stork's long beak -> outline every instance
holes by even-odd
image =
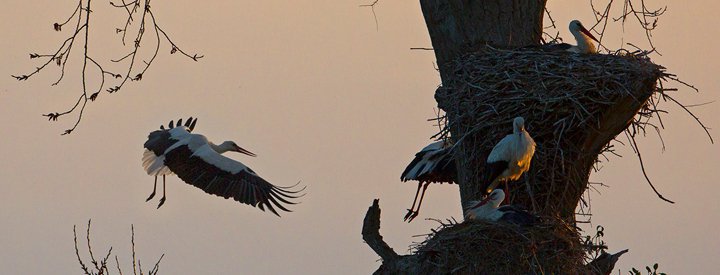
[[[237,146],[236,147],[236,151],[243,154],[253,157],[257,157],[255,156],[257,155],[241,147]]]
[[[600,43],[584,26],[580,26],[580,31],[595,41],[599,43]]]
[[[472,206],[469,208],[467,209],[469,210],[477,208],[486,204],[490,201],[491,197],[489,194],[488,196],[476,204]]]

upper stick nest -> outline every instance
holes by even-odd
[[[487,47],[479,52],[462,57],[449,65],[454,75],[438,89],[435,96],[439,106],[447,114],[446,128],[439,134],[446,138],[450,133],[457,145],[455,151],[458,160],[460,182],[473,183],[470,188],[481,186],[477,181],[481,179],[487,154],[502,137],[512,132],[512,118],[519,116],[525,117],[526,128],[538,145],[526,185],[511,183],[511,200],[543,214],[550,215],[565,211],[561,216],[568,217],[567,208],[574,210],[586,186],[589,173],[598,156],[615,136],[627,128],[639,111],[651,115],[655,105],[650,98],[657,91],[658,79],[672,76],[665,73],[663,67],[652,63],[645,52],[589,55],[560,52],[550,53],[531,49],[515,50],[500,50]]]

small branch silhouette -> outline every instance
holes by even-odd
[[[67,62],[71,55],[73,47],[78,43],[82,43],[83,52],[81,72],[82,90],[75,103],[66,110],[61,112],[51,112],[43,115],[50,121],[56,121],[63,116],[77,112],[77,119],[72,127],[64,131],[63,135],[72,133],[78,126],[82,120],[88,101],[95,101],[104,89],[111,94],[120,90],[128,80],[139,82],[159,53],[161,41],[161,35],[171,46],[170,54],[178,52],[190,59],[197,61],[204,56],[196,54],[190,54],[180,49],[170,38],[166,31],[160,28],[150,6],[150,0],[138,0],[126,3],[125,0],[121,0],[121,4],[110,3],[113,7],[122,8],[128,15],[123,27],[116,29],[116,33],[122,33],[121,42],[125,45],[127,35],[136,18],[140,18],[132,52],[112,62],[121,62],[130,59],[126,73],[122,74],[112,72],[104,69],[102,63],[93,58],[91,53],[92,49],[89,45],[91,18],[92,11],[91,6],[92,0],[79,0],[74,10],[66,20],[61,23],[53,23],[53,29],[59,32],[63,31],[63,27],[75,20],[75,27],[71,35],[63,41],[54,53],[48,54],[30,53],[30,59],[45,59],[42,64],[29,73],[11,76],[19,81],[27,80],[47,68],[49,64],[56,64],[60,69],[58,79],[50,85],[55,87],[64,79]],[[142,61],[145,65],[138,68],[140,57],[137,52],[142,43],[146,28],[153,29],[155,36],[155,50],[148,61]],[[97,70],[100,83],[98,87],[88,87],[88,81],[91,76],[88,70],[88,64],[92,64]],[[120,83],[106,88],[107,83],[106,74],[115,79],[121,79]]]
[[[360,5],[360,7],[368,7],[371,9],[374,19],[376,27],[376,31],[379,30],[379,25],[377,17],[375,10],[376,5],[378,4],[379,0],[375,0],[372,2],[373,3]]]
[[[658,25],[659,18],[667,11],[667,6],[656,9],[649,9],[645,4],[645,0],[640,0],[639,6],[637,3],[633,4],[633,0],[623,0],[622,14],[617,17],[610,17],[611,9],[615,3],[615,0],[609,0],[603,9],[598,9],[595,5],[595,1],[590,0],[590,5],[595,16],[596,22],[590,29],[595,31],[598,35],[598,39],[600,42],[600,46],[606,49],[608,49],[602,45],[603,37],[609,21],[612,19],[613,22],[620,22],[624,33],[625,25],[629,17],[635,19],[640,27],[644,30],[646,38],[651,49],[647,52],[654,52],[661,55],[657,50],[652,40],[652,31],[655,30]],[[599,26],[599,31],[595,29]]]
[[[105,275],[110,274],[108,266],[108,260],[112,253],[112,247],[110,247],[104,257],[98,261],[96,260],[91,243],[90,231],[91,225],[91,220],[89,220],[87,225],[86,234],[87,247],[89,256],[90,263],[86,264],[80,255],[78,244],[77,227],[73,226],[74,243],[75,253],[78,261],[82,270],[84,275]],[[133,275],[144,275],[140,262],[135,256],[134,226],[131,225],[132,262],[133,266]],[[149,275],[157,275],[159,270],[159,265],[164,256],[164,253],[155,263],[152,268],[146,273]],[[118,273],[121,275],[123,274],[118,256],[114,256]]]

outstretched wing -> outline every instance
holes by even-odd
[[[145,151],[143,155],[143,166],[146,172],[150,175],[169,175],[173,173],[164,165],[164,153],[174,144],[190,136],[190,133],[194,127],[197,120],[190,117],[186,122],[184,126],[182,126],[182,119],[178,120],[175,126],[172,120],[168,125],[169,129],[165,129],[163,125],[160,126],[160,130],[157,130],[150,133],[147,140],[144,144]]]
[[[260,177],[248,167],[239,162],[226,157],[214,151],[207,142],[205,138],[200,135],[191,135],[191,137],[183,142],[185,144],[177,144],[165,153],[165,165],[173,172],[184,181],[201,189],[207,193],[226,198],[231,198],[236,201],[256,207],[264,211],[266,207],[274,214],[280,216],[275,208],[288,212],[292,212],[283,205],[286,204],[297,204],[289,200],[300,197],[299,193],[305,189],[289,190],[295,186],[285,187],[275,186]]]

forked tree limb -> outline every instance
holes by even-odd
[[[398,254],[385,242],[379,232],[380,226],[380,216],[379,199],[375,199],[366,213],[363,224],[362,232],[363,240],[381,257],[384,262],[396,262],[399,258]]]

